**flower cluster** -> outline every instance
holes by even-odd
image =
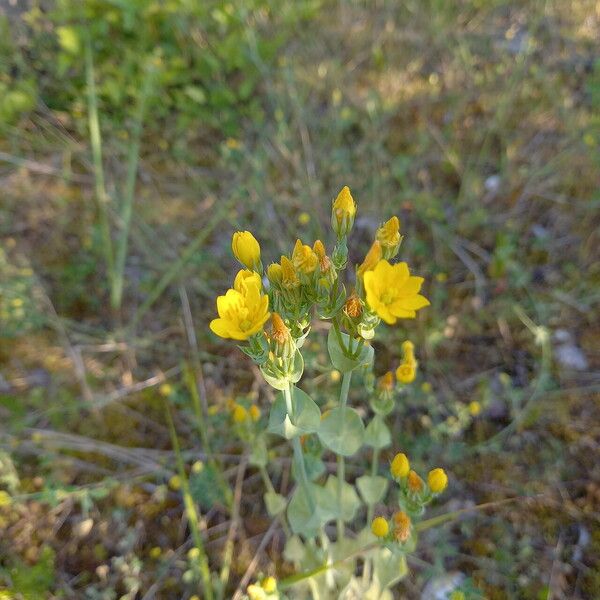
[[[403,453],[397,453],[390,464],[390,473],[392,477],[399,485],[399,494],[398,501],[400,510],[394,513],[390,522],[381,516],[377,517],[372,521],[371,528],[375,536],[385,541],[406,544],[411,537],[413,520],[423,514],[426,505],[446,489],[448,482],[447,473],[441,468],[435,468],[428,473],[427,482],[423,481],[416,471],[412,469],[408,457]]]
[[[260,245],[250,231],[238,231],[232,237],[232,252],[245,268],[236,275],[232,289],[217,298],[218,317],[211,322],[210,329],[221,337],[249,342],[243,349],[262,367],[268,381],[294,380],[300,365],[297,353],[310,329],[311,316],[314,308],[320,318],[332,321],[336,332],[348,334],[350,347],[356,340],[356,345],[350,353],[358,356],[365,342],[373,338],[375,329],[381,320],[392,325],[398,320],[414,318],[418,310],[428,305],[428,300],[420,294],[423,278],[411,275],[406,262],[389,263],[398,253],[402,239],[399,219],[394,215],[376,231],[376,238],[361,264],[355,268],[355,282],[348,293],[339,273],[346,267],[348,254],[347,239],[352,229],[356,213],[356,204],[349,188],[345,186],[332,203],[331,223],[337,239],[330,255],[321,239],[309,245],[298,239],[289,254],[268,265],[263,289],[263,268]],[[404,349],[404,360],[396,372],[397,382],[408,383],[414,379],[417,364],[411,351]],[[270,317],[272,322],[271,332],[265,332],[263,328]],[[351,349],[343,345],[343,351]]]

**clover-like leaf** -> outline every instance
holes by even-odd
[[[378,449],[385,448],[391,444],[391,433],[382,416],[377,413],[366,428],[365,432],[364,443],[366,445]]]
[[[385,477],[379,476],[365,475],[360,477],[356,480],[356,484],[365,503],[369,505],[372,505],[382,500],[387,490],[389,481]]]
[[[343,521],[348,522],[353,520],[360,505],[360,500],[354,486],[344,481],[342,487],[341,497],[339,496],[338,483],[338,478],[334,476],[329,476],[324,487],[328,504],[329,512],[336,518],[341,518]]]

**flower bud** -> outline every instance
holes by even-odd
[[[333,202],[331,219],[333,228],[338,238],[344,237],[348,235],[353,226],[356,212],[356,205],[348,186],[344,186],[336,198]]]
[[[260,408],[256,405],[252,405],[249,410],[250,418],[251,416],[252,421],[256,422],[260,419],[261,413]]]
[[[343,310],[346,315],[350,318],[359,318],[361,315],[363,310],[362,308],[362,304],[359,298],[354,291],[347,299],[344,305]]]
[[[248,231],[237,231],[232,238],[232,250],[234,255],[238,261],[249,269],[261,272],[262,268],[260,257],[260,245],[253,235]]]
[[[331,270],[332,264],[331,259],[327,256],[326,251],[324,245],[320,240],[316,240],[313,245],[313,252],[317,255],[321,272],[321,273],[326,274]]]
[[[281,256],[282,282],[282,286],[287,289],[292,289],[298,287],[300,284],[300,282],[293,264],[286,256]]]
[[[294,353],[296,348],[294,341],[288,328],[281,317],[277,312],[273,312],[271,316],[272,325],[271,336],[270,336],[273,343],[272,348],[274,355],[280,358],[290,358]]]
[[[253,284],[257,286],[258,290],[262,290],[262,281],[260,276],[257,272],[249,270],[240,270],[235,277],[234,282],[233,289],[241,293],[244,293],[244,288],[246,288],[249,284]]]
[[[400,224],[399,220],[395,215],[377,229],[376,240],[380,242],[382,251],[382,255],[384,259],[389,260],[397,255],[402,238],[399,232]]]
[[[387,536],[389,531],[389,527],[388,523],[386,519],[382,517],[376,517],[372,522],[371,526],[371,530],[374,535],[379,538],[383,538]]]
[[[391,463],[390,470],[391,473],[394,478],[399,479],[406,477],[409,473],[410,469],[410,463],[407,457],[404,453],[397,453]]]
[[[362,264],[358,267],[357,272],[357,277],[362,281],[364,274],[368,271],[373,270],[382,258],[382,253],[380,241],[376,240],[372,245],[367,254]]]
[[[447,486],[448,482],[448,478],[445,472],[442,468],[437,468],[430,471],[428,475],[428,483],[429,487],[434,494],[438,494],[443,492]]]
[[[410,470],[408,474],[408,487],[411,492],[416,493],[423,491],[424,483],[421,478],[414,470]]]
[[[282,266],[278,263],[271,263],[267,268],[267,277],[271,283],[277,285],[281,284],[283,276]]]
[[[414,345],[411,341],[407,340],[402,343],[401,347],[403,354],[404,362],[408,363],[415,362]]]
[[[292,254],[292,263],[297,271],[303,274],[308,275],[314,272],[319,261],[316,253],[307,245],[303,245],[301,241],[297,238]]]
[[[269,576],[264,579],[263,579],[261,583],[261,587],[269,594],[271,594],[275,592],[277,588],[277,583],[275,578],[271,576]]]
[[[409,538],[411,534],[412,523],[410,518],[404,511],[400,511],[395,513],[393,517],[394,529],[393,534],[395,540],[402,543],[406,542]]]
[[[393,372],[389,371],[380,378],[378,382],[378,386],[379,390],[383,391],[387,391],[389,392],[393,390],[394,384]]]

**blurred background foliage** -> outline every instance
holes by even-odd
[[[234,229],[251,227],[270,260],[290,251],[292,240],[327,239],[331,198],[347,183],[360,206],[350,259],[361,260],[381,219],[398,214],[405,237],[401,254],[425,279],[432,306],[415,324],[384,331],[375,344],[379,374],[397,364],[403,339],[415,342],[422,374],[396,410],[394,450],[406,450],[416,462],[443,464],[454,481],[443,511],[524,494],[538,497],[424,534],[398,598],[447,598],[456,587],[472,598],[597,598],[600,553],[599,390],[600,179],[600,5],[595,0],[377,0],[219,1],[171,0],[17,0],[0,5],[0,585],[27,598],[189,598],[197,591],[198,571],[186,556],[189,545],[173,450],[164,418],[165,400],[171,405],[195,500],[202,511],[212,565],[218,568],[230,527],[230,513],[214,466],[192,467],[207,459],[193,422],[197,399],[207,414],[223,479],[235,490],[242,520],[235,532],[236,550],[228,592],[232,595],[248,570],[286,574],[280,535],[269,533],[258,474],[246,468],[240,445],[230,433],[230,402],[258,402],[266,414],[271,397],[240,352],[207,332],[216,295],[224,290],[236,268],[228,247]],[[111,284],[101,208],[106,207],[111,241],[128,238],[122,304],[110,307]],[[324,343],[309,346],[308,392],[325,406],[339,383],[324,367]],[[268,463],[279,491],[289,492],[289,460],[274,446]],[[95,84],[105,205],[98,194],[99,171],[94,152],[90,73]],[[360,475],[369,461],[360,454],[347,471]],[[182,375],[191,367],[200,386],[195,392]],[[122,222],[133,189],[131,228]],[[357,389],[352,403],[367,406]],[[260,546],[259,565],[251,562]]]

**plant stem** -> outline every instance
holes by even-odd
[[[149,96],[153,77],[153,69],[147,65],[144,82],[139,99],[133,127],[132,140],[129,150],[126,179],[123,202],[120,213],[122,231],[117,243],[115,266],[115,276],[111,292],[111,300],[112,308],[117,311],[121,306],[123,291],[124,271],[127,252],[135,192],[135,186],[139,162],[140,142],[147,100]]]
[[[308,502],[310,510],[314,511],[316,507],[314,499],[311,492],[300,442],[299,438],[297,436],[291,440],[294,454],[294,458],[296,465],[297,476],[299,477],[299,482],[304,492]],[[284,394],[288,415],[291,421],[291,419],[293,412],[291,384],[284,389]]]
[[[88,99],[88,119],[94,171],[94,181],[95,193],[98,209],[99,222],[106,265],[109,286],[112,290],[114,276],[114,259],[108,212],[109,197],[106,191],[103,166],[102,149],[102,142],[98,111],[97,95],[95,83],[93,56],[91,42],[88,34],[86,37],[85,54],[86,79]]]
[[[198,560],[200,572],[202,578],[205,600],[213,600],[214,596],[213,592],[209,565],[207,556],[199,527],[199,516],[191,494],[177,435],[172,418],[168,403],[165,400],[165,409],[168,426],[172,443],[176,458],[179,476],[181,481],[182,491],[185,509],[188,520],[193,541],[199,553]]]
[[[337,484],[338,482],[337,494],[338,508],[341,514],[342,505],[343,485],[345,482],[345,461],[344,456],[338,454],[337,461]],[[344,373],[341,387],[339,404],[342,409],[342,420],[343,420],[348,398],[349,391],[352,374],[352,370]],[[337,520],[338,541],[342,539],[344,532],[344,522],[342,516],[340,515]]]
[[[371,469],[371,476],[376,476],[377,474],[379,458],[379,448],[374,448],[373,451]],[[370,578],[371,566],[371,561],[369,557],[365,557],[364,561],[363,574],[363,581],[366,585]],[[369,526],[373,518],[374,508],[374,504],[368,504],[367,511],[367,521],[366,525]]]

